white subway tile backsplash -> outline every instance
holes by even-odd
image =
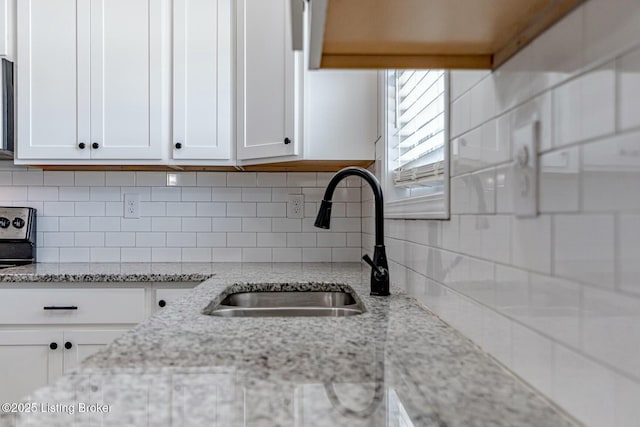
[[[280,262],[297,263],[302,262],[302,248],[274,248],[273,253],[272,251],[273,262]]]
[[[211,232],[211,218],[186,218],[182,217],[182,232]]]
[[[257,217],[267,217],[271,218],[280,217],[287,217],[287,207],[286,203],[257,203]],[[305,208],[306,210],[306,203]]]
[[[256,203],[252,202],[242,202],[240,203],[232,202],[227,204],[227,217],[241,217],[243,218],[248,217],[256,217],[257,213]]]
[[[546,394],[551,394],[552,380],[552,341],[545,337],[527,328],[514,323],[512,326],[512,346],[513,368],[523,378],[539,390]]]
[[[547,215],[542,215],[536,218],[525,218],[525,219],[513,217],[511,226],[512,234],[511,240],[512,252],[512,261],[513,265],[523,268],[549,274],[551,273],[552,247],[551,217]]]
[[[90,187],[90,201],[121,201],[121,192],[120,187]]]
[[[544,213],[561,212],[574,212],[580,209],[580,166],[579,150],[577,146],[572,148],[543,154],[540,158],[540,203],[539,210]]]
[[[241,195],[242,193],[241,200],[244,202],[267,202],[271,201],[271,188],[241,188]]]
[[[227,174],[224,172],[196,172],[196,180],[197,186],[208,187],[226,187]]]
[[[226,247],[227,238],[227,234],[223,232],[215,232],[207,233],[199,232],[196,237],[197,239],[196,247],[215,247],[222,248]]]
[[[617,252],[618,256],[617,271],[618,282],[621,289],[633,293],[640,294],[640,215],[637,214],[619,215],[617,226]]]
[[[90,262],[102,263],[105,262],[121,262],[121,252],[119,248],[94,247],[90,249]]]
[[[166,202],[166,215],[173,217],[192,217],[196,216],[196,202]]]
[[[270,232],[272,227],[271,226],[271,218],[242,218],[242,232]]]
[[[106,178],[105,172],[97,172],[79,171],[75,171],[74,186],[87,187],[104,186]]]
[[[75,232],[74,245],[77,247],[100,247],[104,246],[105,238],[104,233],[98,232]]]
[[[189,247],[196,247],[197,243],[197,233],[193,232],[167,232],[166,235],[166,246],[175,248],[176,247],[180,248]]]
[[[135,247],[135,232],[105,232],[105,246],[110,247]]]
[[[272,248],[242,248],[242,262],[272,262]]]
[[[227,246],[230,247],[240,248],[247,247],[257,247],[257,240],[256,233],[246,232],[242,232],[240,233],[227,233]]]
[[[75,231],[82,232],[86,232],[91,231],[90,224],[90,217],[60,217],[59,220],[59,231],[64,232]],[[41,217],[41,219],[55,219],[58,224],[58,218],[54,217],[50,218],[46,217]],[[52,230],[43,230],[40,226],[38,231],[54,231]]]
[[[196,205],[196,216],[209,217],[226,217],[226,204],[219,202],[198,202]]]
[[[257,174],[253,172],[248,172],[246,173],[227,173],[227,187],[257,187]]]
[[[637,113],[640,111],[640,49],[637,49],[618,60],[617,69],[618,93],[618,128],[624,130],[636,127],[640,127],[640,114]]]
[[[90,262],[90,252],[85,248],[61,247],[60,249],[59,262],[64,263],[75,263]]]
[[[75,216],[105,216],[105,202],[75,202],[74,205],[75,205],[74,212]]]
[[[614,425],[614,415],[615,409],[614,400],[615,392],[614,377],[611,372],[579,354],[561,345],[554,345],[553,370],[553,385],[552,396],[555,402],[563,408],[573,414],[582,422],[590,426],[605,426]]]
[[[151,252],[151,248],[130,248],[123,247],[121,250],[121,262],[126,263],[148,262],[152,262]],[[173,259],[174,262],[178,262],[180,260]],[[163,262],[161,261],[153,261],[156,262]],[[162,249],[161,247],[157,249]]]
[[[49,186],[74,186],[75,182],[75,177],[74,172],[68,171],[44,171],[43,178],[43,184]]]
[[[17,171],[13,173],[12,186],[42,186],[44,181],[43,178],[43,171]]]
[[[257,246],[260,247],[283,248],[287,247],[287,233],[257,233]]]
[[[151,192],[151,201],[173,201],[177,202],[181,200],[181,193],[182,189],[179,187],[152,187]]]
[[[28,189],[28,201],[58,201],[58,187],[39,187],[30,186]]]
[[[127,187],[131,187],[136,186],[136,172],[106,172],[105,177],[105,185],[108,187],[120,187],[124,186]],[[73,185],[73,183],[70,184]]]
[[[106,232],[112,232],[121,231],[121,226],[122,222],[120,218],[114,217],[90,217],[90,230],[94,232],[99,232],[97,231]],[[122,231],[133,231],[131,230],[126,230],[122,229]]]
[[[206,202],[211,201],[212,197],[212,193],[211,188],[207,187],[188,187],[182,189],[182,201],[194,202]]]
[[[332,252],[331,248],[302,248],[302,262],[332,262]]]
[[[565,277],[607,288],[614,288],[614,277],[614,218],[610,215],[586,215],[559,215],[554,218],[554,253],[555,275]]]
[[[272,172],[274,173],[264,172],[258,172],[257,175],[257,187],[285,187],[287,184],[287,173],[280,173]]]
[[[147,187],[158,187],[165,186],[167,182],[167,172],[136,172],[136,186]]]
[[[209,248],[182,248],[181,252],[182,254],[182,262],[211,262],[212,258],[212,250]]]
[[[212,218],[212,231],[217,232],[235,232],[242,231],[242,222],[241,218]]]
[[[166,246],[166,233],[158,232],[139,232],[135,233],[136,245],[138,247],[162,247]]]
[[[154,248],[147,249],[151,251],[151,262],[182,262],[182,250],[178,248],[168,248],[154,247]]]
[[[238,248],[212,248],[212,262],[242,262],[242,249]]]
[[[242,197],[242,188],[213,188],[212,193],[212,201],[225,202],[241,201]]]

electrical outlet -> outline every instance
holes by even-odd
[[[514,210],[517,217],[535,217],[538,213],[538,155],[537,151],[539,135],[539,122],[535,121],[518,129],[513,132],[514,161],[512,168],[513,184]]]
[[[139,194],[135,193],[124,194],[124,218],[140,218],[139,211],[139,204],[140,206],[139,198]]]
[[[288,194],[287,213],[287,217],[294,219],[299,219],[303,218],[304,204],[304,195],[300,194]]]

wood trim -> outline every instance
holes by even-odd
[[[321,161],[306,160],[300,161],[283,162],[251,165],[244,165],[240,167],[230,166],[178,166],[156,165],[27,165],[28,167],[40,169],[47,171],[170,171],[222,171],[233,172],[243,170],[243,171],[260,172],[334,172],[348,166],[358,166],[366,168],[373,164],[374,160],[354,160],[350,161],[332,160]]]
[[[326,10],[322,16],[312,15],[310,31],[312,35],[322,34],[322,45],[316,55],[312,45],[311,54],[321,58],[320,64],[310,61],[310,68],[416,68],[481,69],[496,69],[556,22],[587,0],[402,0],[317,0],[325,4]],[[320,23],[324,23],[323,28],[318,28]]]
[[[274,163],[269,164],[247,165],[243,165],[242,168],[245,171],[276,172],[334,172],[349,166],[357,166],[366,168],[375,162],[372,160],[362,160],[340,161],[329,160],[323,161],[310,161],[298,161]]]
[[[493,60],[491,55],[486,54],[476,55],[366,55],[354,55],[322,54],[321,68],[344,69],[403,69],[426,68],[463,69],[486,69],[491,68]]]

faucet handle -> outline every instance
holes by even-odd
[[[387,269],[383,267],[377,266],[373,261],[368,254],[366,254],[361,258],[368,264],[369,264],[374,271],[377,277],[383,277],[387,275]]]

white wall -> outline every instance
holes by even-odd
[[[318,203],[332,174],[328,173],[242,173],[206,172],[177,173],[178,185],[167,187],[167,172],[45,172],[12,166],[11,162],[0,162],[0,205],[33,207],[38,210],[37,241],[39,262],[275,262],[359,261],[361,242],[361,189],[359,180],[347,180],[336,190],[331,231],[324,231],[313,227]],[[287,194],[303,194],[305,198],[304,219],[286,219]],[[124,193],[139,193],[141,219],[123,219],[123,197]]]
[[[387,220],[385,232],[393,282],[405,288],[420,301],[570,413],[589,426],[640,426],[640,3],[636,0],[590,0],[495,72],[456,71],[451,73],[452,188],[450,221]],[[540,216],[535,219],[517,219],[512,213],[512,180],[508,172],[511,155],[510,131],[534,119],[540,120],[542,136],[540,151],[541,167]],[[363,189],[363,251],[368,252],[373,245],[371,192]]]

